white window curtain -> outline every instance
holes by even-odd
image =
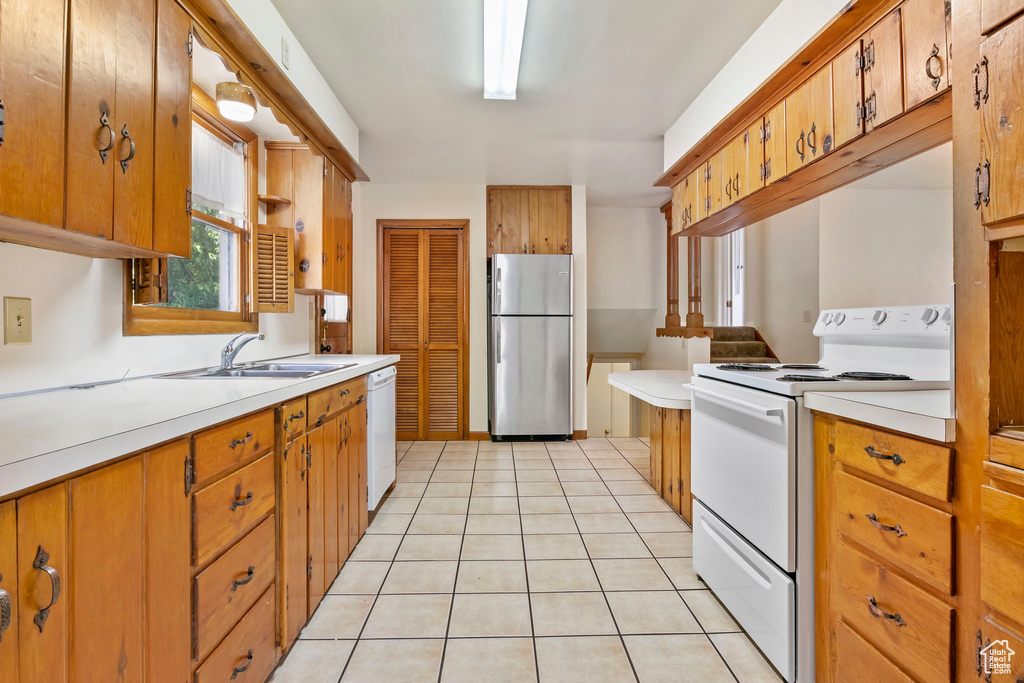
[[[245,215],[246,186],[244,157],[241,144],[230,145],[198,123],[193,122],[192,131],[192,183],[193,201],[220,212],[231,218],[242,219]]]

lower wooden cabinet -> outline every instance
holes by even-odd
[[[18,585],[17,538],[17,525],[16,502],[11,501],[0,504],[0,661],[5,663],[0,668],[0,683],[14,683],[19,680],[18,641],[19,609],[20,605]]]
[[[655,489],[687,522],[692,524],[692,499],[690,473],[690,411],[651,406],[650,441],[651,465],[650,483]]]

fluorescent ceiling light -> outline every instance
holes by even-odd
[[[484,0],[484,98],[515,100],[519,67],[522,49],[528,0]]]

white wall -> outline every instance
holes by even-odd
[[[949,286],[953,279],[952,260],[953,255],[952,192],[948,190],[840,189],[821,197],[820,262],[819,308],[860,307],[938,303],[949,301]]]
[[[664,169],[668,169],[698,141],[789,59],[847,4],[848,0],[782,0],[778,7],[751,36],[665,134],[664,149]]]
[[[486,291],[486,185],[382,185],[369,183],[359,186],[355,200],[358,204],[353,245],[355,260],[353,291],[354,353],[376,353],[377,259],[377,219],[470,219],[468,242],[470,269],[469,430],[487,432],[487,348]],[[573,217],[573,247],[576,265],[574,334],[575,348],[575,399],[574,422],[576,429],[586,429],[586,378],[587,242],[587,214],[585,188],[574,185],[572,193]]]
[[[232,335],[122,336],[123,265],[119,259],[93,259],[0,242],[0,295],[32,298],[33,344],[24,346],[0,345],[0,394],[119,378],[127,373],[134,376],[216,365],[220,360],[219,351]],[[250,343],[238,356],[242,361],[309,352],[309,297],[296,296],[294,314],[260,314],[260,327],[268,339]]]

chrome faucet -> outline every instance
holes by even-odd
[[[222,350],[222,356],[220,370],[229,370],[233,368],[235,358],[240,350],[247,344],[252,341],[265,339],[265,333],[253,334],[249,334],[243,333],[232,339]]]

